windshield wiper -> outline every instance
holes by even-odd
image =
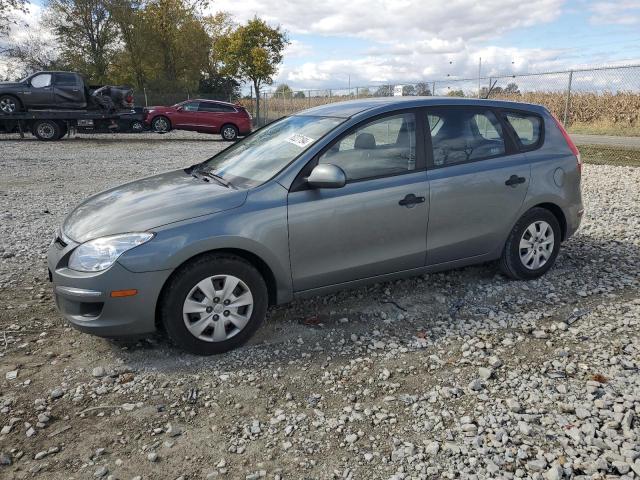
[[[202,170],[198,170],[198,171],[192,173],[192,175],[197,176],[194,174],[199,173],[205,176],[214,180],[223,186],[224,186],[228,188],[237,189],[233,184],[222,177],[213,173],[209,171]]]

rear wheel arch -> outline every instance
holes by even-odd
[[[204,257],[212,255],[227,255],[236,257],[247,262],[257,269],[266,283],[268,295],[269,305],[277,305],[277,284],[274,273],[269,265],[259,256],[247,250],[234,248],[222,248],[204,251],[192,256],[184,261],[178,266],[174,270],[167,278],[164,283],[156,302],[155,317],[156,329],[162,328],[160,309],[163,297],[166,293],[166,289],[175,275],[182,269]]]
[[[567,222],[566,217],[561,207],[556,204],[546,202],[548,203],[542,203],[535,205],[529,209],[536,208],[542,208],[547,210],[551,212],[556,218],[560,226],[561,232],[561,239],[563,242],[566,238],[567,232]]]

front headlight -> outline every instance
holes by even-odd
[[[85,272],[96,272],[105,270],[112,266],[115,262],[123,253],[152,239],[155,234],[147,232],[114,235],[103,237],[88,241],[75,249],[71,255],[68,263],[68,267],[73,270]]]

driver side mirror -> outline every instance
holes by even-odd
[[[346,183],[346,174],[340,167],[330,164],[318,164],[312,171],[307,180],[307,184],[312,188],[342,188]]]

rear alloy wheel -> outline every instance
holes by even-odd
[[[59,139],[66,133],[66,129],[63,129],[59,123],[55,121],[51,120],[41,120],[34,123],[32,127],[32,132],[34,136],[40,140],[45,141],[54,141]]]
[[[2,95],[0,98],[0,111],[4,114],[12,114],[21,110],[20,105],[18,100],[14,97],[10,95]]]
[[[232,255],[208,254],[200,257],[182,267],[171,280],[165,289],[160,310],[162,321],[169,336],[179,347],[193,354],[206,355],[221,353],[240,346],[250,338],[260,325],[265,317],[268,304],[268,297],[266,285],[262,277],[255,267],[243,259]]]
[[[224,140],[229,141],[233,141],[237,139],[239,133],[237,128],[233,125],[227,124],[222,127],[221,131],[221,135]]]
[[[151,125],[154,132],[159,133],[168,133],[171,129],[171,124],[168,118],[162,116],[158,116],[152,121]]]
[[[508,238],[500,262],[501,270],[508,276],[515,279],[534,279],[546,273],[554,264],[559,251],[561,239],[561,232],[559,222],[553,213],[543,208],[533,208],[524,214],[516,224]]]

